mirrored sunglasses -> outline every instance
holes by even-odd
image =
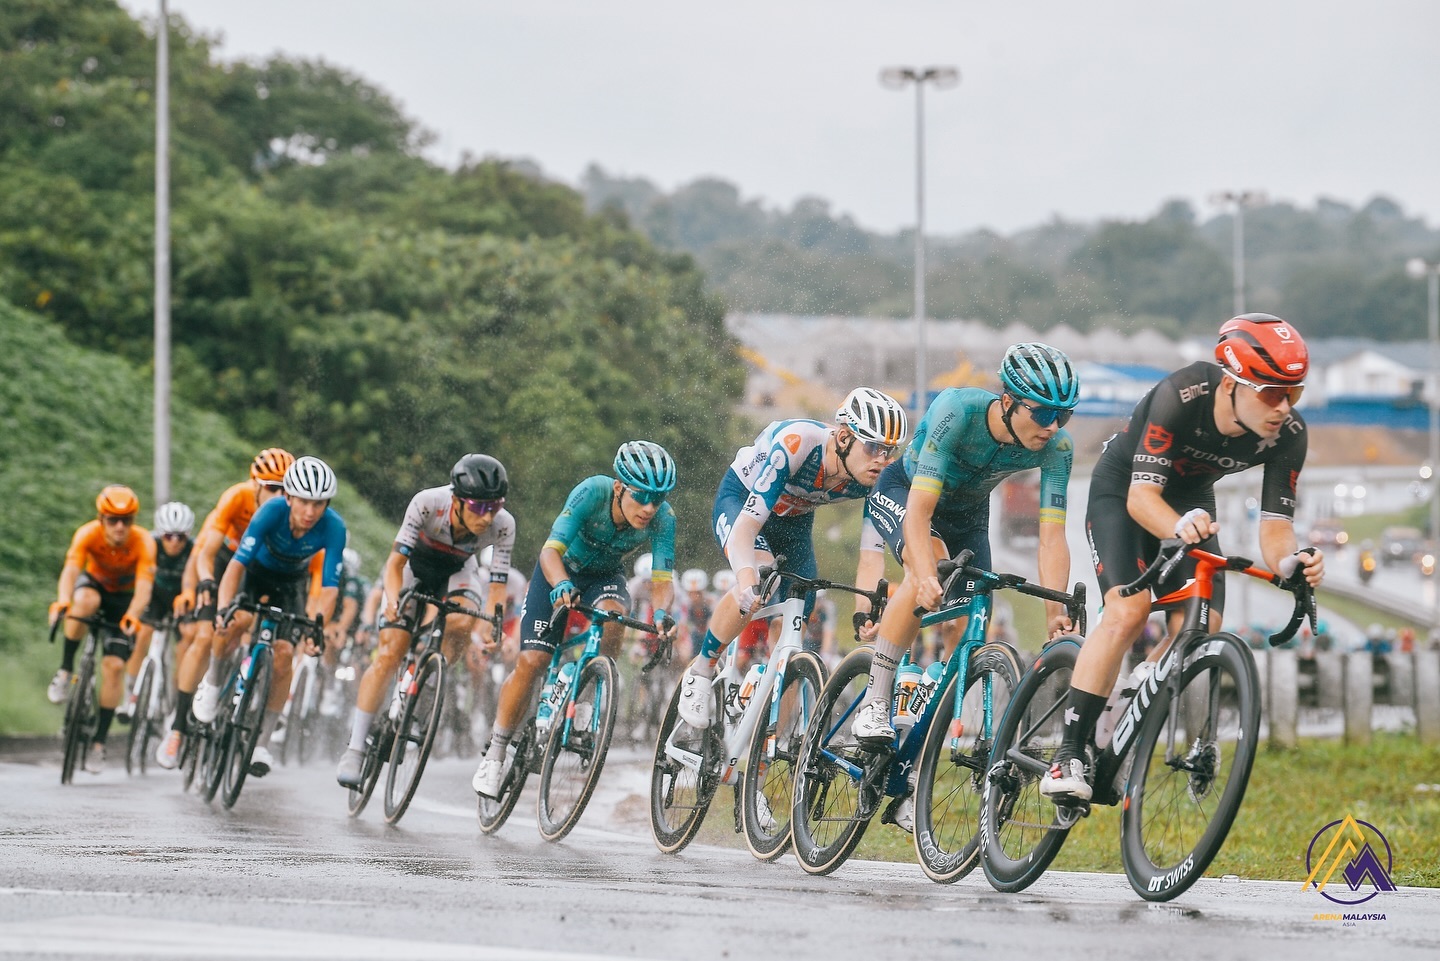
[[[636,503],[643,506],[660,504],[664,502],[668,496],[668,492],[639,490],[627,486],[625,489]]]
[[[1304,385],[1285,386],[1281,385],[1262,385],[1251,382],[1233,374],[1229,374],[1234,381],[1254,391],[1265,405],[1271,407],[1278,407],[1283,401],[1288,399],[1292,407],[1298,402],[1304,391]]]
[[[871,458],[884,458],[889,459],[894,457],[899,449],[899,445],[889,445],[877,442],[864,441],[861,445],[864,452]]]
[[[283,482],[277,481],[259,481],[261,489],[278,493],[283,491]]]
[[[1074,410],[1042,406],[1031,406],[1016,398],[1016,404],[1029,412],[1031,418],[1037,426],[1044,428],[1053,424],[1063,428],[1073,416]]]
[[[480,515],[496,514],[505,504],[505,498],[486,500],[462,498],[462,503],[473,513]]]
[[[102,515],[101,519],[103,524],[108,525],[132,526],[135,520],[134,516],[124,516]]]

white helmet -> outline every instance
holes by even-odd
[[[338,483],[334,472],[324,461],[312,456],[301,456],[286,471],[283,481],[283,490],[289,495],[311,500],[332,500],[338,489]]]
[[[653,558],[652,553],[646,552],[638,556],[634,563],[633,569],[635,577],[641,579],[645,579],[650,577],[652,572]]]
[[[680,579],[682,589],[686,591],[703,591],[708,587],[709,577],[704,570],[696,568],[684,571]]]
[[[187,536],[191,534],[195,521],[194,511],[182,502],[172,501],[162,505],[156,509],[154,516],[154,531],[160,534],[179,533]]]
[[[836,423],[847,428],[862,441],[894,446],[902,445],[908,436],[908,421],[905,410],[895,399],[884,393],[869,387],[858,387],[850,392],[836,412]]]
[[[723,592],[727,592],[735,586],[736,582],[736,577],[733,571],[727,568],[725,569],[717,570],[712,579],[712,583],[716,591]]]

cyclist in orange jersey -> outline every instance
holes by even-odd
[[[103,770],[106,758],[105,743],[114,714],[123,696],[123,673],[141,617],[149,603],[155,572],[155,543],[148,531],[134,524],[141,504],[133,491],[121,484],[104,487],[96,499],[97,519],[81,526],[74,534],[57,587],[57,600],[50,606],[50,626],[65,615],[62,663],[46,691],[51,703],[65,702],[73,676],[75,655],[89,628],[77,619],[100,612],[106,620],[119,624],[123,634],[106,638],[102,657],[98,723],[92,748],[84,766],[94,774]]]
[[[210,663],[212,652],[224,653],[232,637],[216,635],[214,626],[217,590],[217,572],[222,574],[238,547],[240,539],[258,508],[282,491],[283,475],[296,458],[281,448],[268,448],[257,454],[250,467],[250,480],[234,485],[223,494],[204,522],[193,552],[193,569],[187,570],[185,584],[176,603],[184,606],[193,605],[197,627],[194,638],[183,658],[177,660],[177,707],[171,732],[157,748],[156,761],[163,768],[174,768],[178,762],[181,739],[189,721],[194,694]]]

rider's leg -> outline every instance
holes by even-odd
[[[710,619],[699,651],[689,667],[690,672],[707,679],[714,677],[718,660],[725,647],[738,636],[750,619],[741,612],[734,590],[725,593],[718,602]],[[757,564],[773,563],[773,558],[757,551]]]
[[[410,636],[408,631],[401,627],[388,626],[379,631],[379,642],[375,658],[363,674],[358,687],[349,748],[356,751],[364,750],[366,738],[372,725],[375,713],[380,709],[382,699],[393,681],[400,662],[408,649]]]
[[[92,616],[100,608],[101,596],[93,587],[81,586],[74,591],[63,627],[64,642],[61,668],[70,673],[74,673],[74,658],[84,638],[88,626],[75,618]]]
[[[1125,654],[1142,632],[1151,610],[1151,599],[1148,590],[1130,597],[1121,597],[1120,588],[1114,588],[1105,595],[1103,611],[1098,623],[1083,643],[1073,673],[1064,713],[1061,746],[1057,752],[1057,760],[1083,759],[1085,746],[1092,734],[1112,690]]]
[[[289,641],[277,639],[272,646],[273,669],[271,685],[260,732],[257,747],[268,749],[269,742],[282,713],[289,695],[294,668],[294,645]]]

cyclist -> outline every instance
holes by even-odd
[[[1107,701],[1125,653],[1143,631],[1153,605],[1149,591],[1122,598],[1118,589],[1146,569],[1162,538],[1176,537],[1219,554],[1213,485],[1221,476],[1264,465],[1259,543],[1269,569],[1288,575],[1299,563],[1310,585],[1317,586],[1325,573],[1322,553],[1300,554],[1293,524],[1297,484],[1309,443],[1303,417],[1293,409],[1308,371],[1308,350],[1297,329],[1274,315],[1254,313],[1234,317],[1221,326],[1214,354],[1216,363],[1200,360],[1165,377],[1136,405],[1128,426],[1108,440],[1092,475],[1086,527],[1103,601],[1102,616],[1080,650],[1067,699],[1062,744],[1039,790],[1054,800],[1088,800],[1092,795],[1084,748]],[[1188,559],[1154,590],[1159,604],[1194,575],[1195,561]],[[1219,631],[1224,602],[1223,579],[1215,579],[1211,627]],[[1171,622],[1172,634],[1184,611],[1174,610]],[[1164,654],[1164,642],[1149,655],[1152,662]]]
[[[134,524],[141,504],[133,491],[122,484],[104,487],[96,498],[97,519],[80,526],[73,535],[57,587],[57,600],[50,606],[49,619],[51,627],[65,614],[62,664],[47,689],[48,700],[57,704],[66,701],[73,678],[75,656],[89,627],[75,618],[93,616],[98,610],[107,621],[118,624],[123,634],[107,636],[102,654],[98,723],[86,768],[97,774],[105,767],[107,733],[122,698],[125,663],[130,656],[142,613],[148,608],[155,574],[155,542],[146,530]]]
[[[207,671],[214,648],[227,646],[223,639],[216,638],[214,623],[216,612],[216,572],[225,570],[255,512],[282,491],[284,475],[295,459],[289,452],[279,448],[267,448],[256,455],[250,466],[250,479],[228,488],[204,521],[191,555],[191,562],[178,603],[183,607],[192,606],[196,626],[193,639],[182,657],[177,656],[176,680],[177,704],[171,732],[157,748],[156,761],[163,768],[172,769],[177,765],[182,737],[191,716],[191,708],[198,684]]]
[[[980,388],[952,388],[942,391],[930,406],[903,458],[887,468],[866,504],[867,515],[904,567],[904,577],[881,618],[866,695],[851,727],[858,740],[888,744],[896,736],[892,724],[895,671],[902,652],[911,648],[921,627],[914,608],[937,610],[943,599],[936,563],[965,549],[974,552],[973,564],[987,569],[991,564],[989,494],[1007,475],[1039,467],[1042,493],[1037,564],[1040,584],[1063,591],[1069,578],[1070,557],[1065,535],[1066,493],[1073,457],[1073,440],[1063,428],[1079,399],[1079,382],[1066,354],[1043,343],[1022,343],[1007,348],[999,368],[1000,394]],[[1062,605],[1047,602],[1048,631],[1052,636],[1071,627]],[[909,830],[912,805],[903,800],[893,813],[894,821]],[[870,562],[883,570],[883,555],[871,551]],[[880,571],[872,570],[860,583],[876,583]]]
[[[812,535],[815,509],[824,504],[867,497],[909,434],[905,410],[895,399],[871,387],[853,389],[835,413],[836,427],[817,420],[796,419],[773,422],[750,445],[740,450],[718,486],[713,509],[713,528],[718,543],[736,577],[736,585],[719,598],[698,653],[684,672],[678,713],[693,728],[707,728],[713,720],[712,681],[721,651],[745,629],[758,602],[759,568],[784,555],[783,569],[809,578],[817,574]],[[813,596],[806,603],[806,617],[814,606]]]
[[[672,572],[674,563],[675,515],[666,498],[676,485],[676,467],[669,453],[657,443],[636,440],[620,445],[613,462],[614,476],[594,475],[573,487],[542,548],[520,616],[521,650],[514,669],[502,686],[491,740],[471,782],[478,794],[495,798],[504,780],[508,744],[555,649],[555,640],[547,637],[553,616],[577,602],[623,614],[631,606],[622,562],[625,556],[648,542],[652,557],[650,593],[655,624],[673,632],[673,622],[667,613],[673,598]],[[613,623],[605,625],[601,651],[608,657],[616,657],[623,641],[623,628]]]
[[[156,549],[156,570],[151,597],[135,636],[134,650],[126,666],[125,685],[126,697],[115,718],[127,724],[133,715],[137,694],[132,687],[148,654],[155,628],[169,617],[185,614],[184,605],[180,600],[184,573],[189,564],[194,542],[191,536],[195,521],[194,513],[186,504],[171,501],[156,509],[154,516],[154,538]],[[193,635],[195,628],[194,620],[186,620],[181,626],[182,636]]]
[[[680,584],[684,594],[680,603],[682,613],[679,619],[684,648],[689,655],[697,653],[713,612],[714,601],[708,590],[710,577],[705,570],[698,568],[687,569],[681,576]]]
[[[325,617],[333,611],[338,593],[347,531],[342,517],[329,506],[339,487],[335,474],[325,462],[310,455],[297,458],[283,475],[283,498],[273,498],[256,511],[218,585],[216,633],[221,645],[233,645],[254,620],[248,612],[235,612],[227,625],[220,620],[239,593],[291,613]],[[273,644],[273,678],[249,773],[262,778],[274,764],[268,745],[290,690],[294,646],[288,639],[276,638]],[[218,651],[196,692],[191,708],[197,720],[208,724],[218,713],[225,650]],[[320,595],[308,601],[313,556],[323,554]],[[306,653],[314,653],[311,642],[305,641]]]
[[[459,599],[486,612],[505,601],[510,558],[516,534],[515,518],[504,508],[509,476],[500,460],[485,454],[471,453],[460,458],[450,473],[450,484],[421,491],[411,500],[382,573],[384,593],[379,620],[379,647],[358,688],[349,745],[337,768],[337,781],[346,788],[361,786],[366,740],[376,713],[410,647],[412,627],[427,620],[429,611],[401,610],[397,606],[402,593],[416,584],[423,593]],[[441,650],[451,665],[470,648],[472,633],[478,632],[482,647],[488,650],[497,641],[491,623],[453,614],[446,619]],[[493,547],[488,587],[483,587],[477,554]]]

